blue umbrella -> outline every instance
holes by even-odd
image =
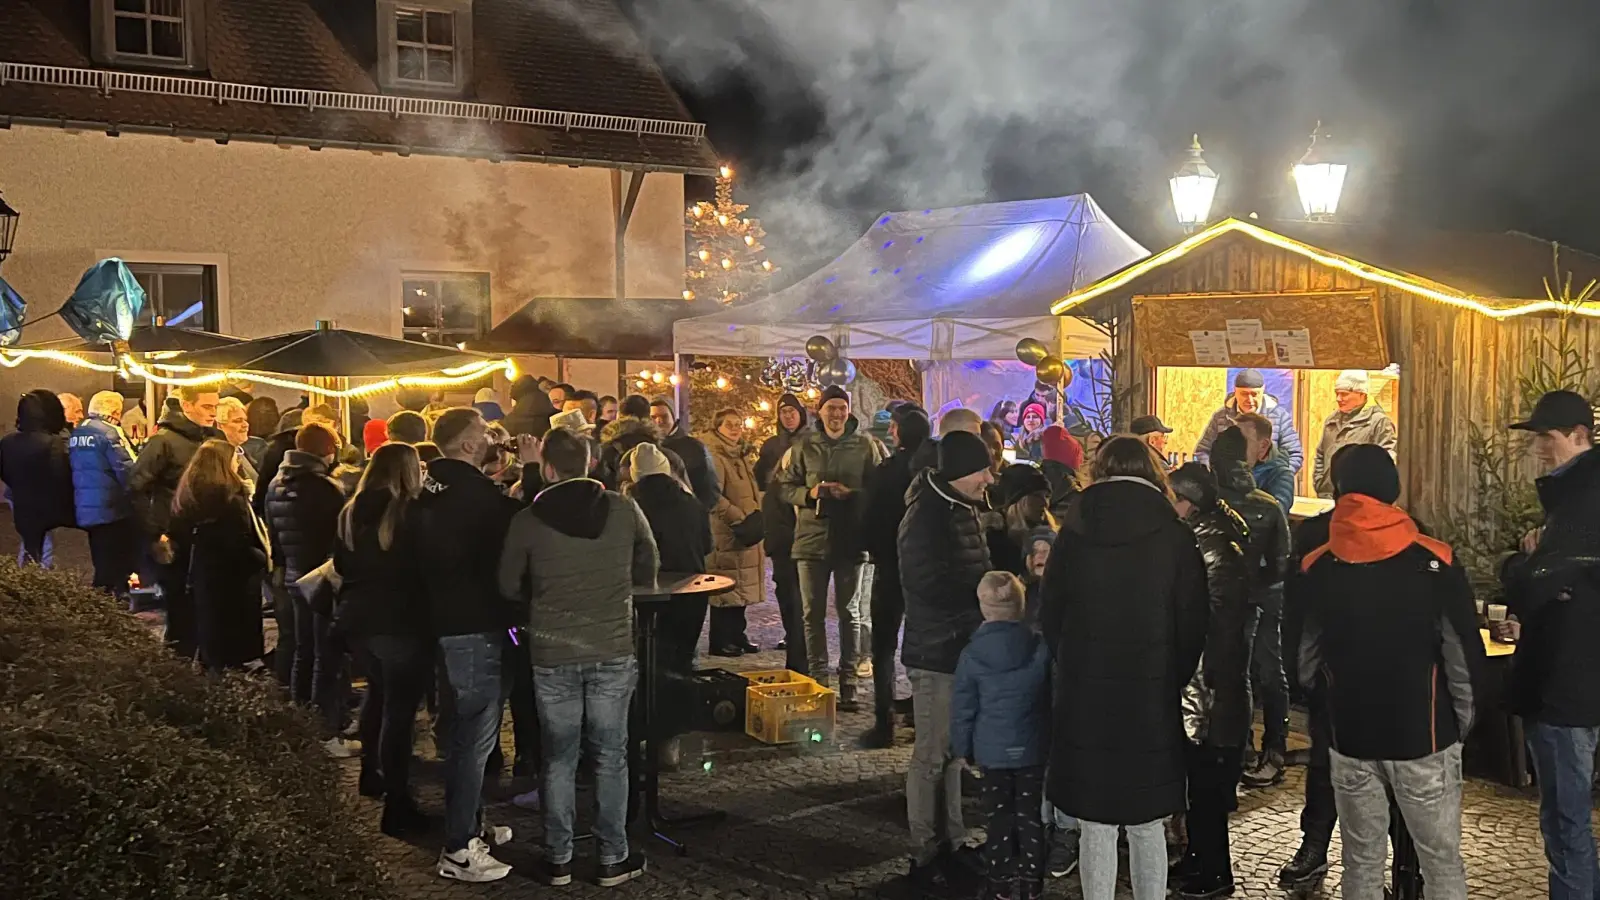
[[[128,340],[146,300],[146,293],[121,259],[111,258],[97,262],[85,272],[76,289],[60,310],[61,316],[79,337],[91,343],[105,343]]]
[[[27,307],[26,301],[2,278],[0,278],[0,347],[10,346],[16,343],[21,335],[21,328],[25,320]]]

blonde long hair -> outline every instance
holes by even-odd
[[[238,450],[226,440],[213,438],[202,443],[184,469],[177,486],[172,504],[173,516],[191,516],[213,512],[235,499],[248,497],[244,482],[237,469]]]
[[[373,453],[353,495],[341,511],[338,524],[339,539],[350,549],[355,548],[354,508],[363,495],[369,491],[389,495],[389,500],[378,524],[378,539],[380,548],[386,551],[392,546],[394,536],[404,518],[408,503],[419,494],[421,487],[421,464],[416,447],[392,441],[381,446]]]

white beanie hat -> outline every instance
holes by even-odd
[[[630,452],[630,465],[633,481],[637,483],[646,477],[654,475],[671,475],[671,466],[666,456],[655,444],[646,442],[638,445]]]
[[[1369,393],[1369,381],[1367,372],[1363,370],[1343,370],[1337,377],[1334,387],[1335,391],[1350,391],[1362,393]]]

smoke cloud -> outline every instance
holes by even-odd
[[[1340,0],[1190,0],[632,0],[630,10],[655,59],[695,97],[744,95],[761,118],[730,129],[721,149],[750,148],[756,173],[741,188],[794,275],[833,255],[879,210],[918,208],[1089,191],[1139,239],[1158,246],[1171,235],[1165,182],[1191,132],[1200,132],[1211,164],[1222,174],[1218,208],[1232,214],[1290,215],[1296,209],[1287,173],[1319,118],[1345,144],[1356,162],[1346,194],[1349,212],[1372,221],[1395,217],[1441,227],[1582,231],[1591,204],[1559,187],[1583,179],[1596,161],[1591,141],[1573,140],[1600,94],[1600,81],[1587,65],[1585,41],[1598,18],[1591,5],[1551,0]]]

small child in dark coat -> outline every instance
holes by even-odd
[[[1019,885],[1021,897],[1033,900],[1041,896],[1048,843],[1040,813],[1049,740],[1049,651],[1041,637],[1024,620],[1024,587],[1014,574],[992,570],[981,579],[977,596],[985,620],[961,654],[956,672],[952,704],[951,753],[977,766],[981,779],[981,802],[988,815],[987,838],[983,850],[989,881],[984,897],[1011,898]]]

